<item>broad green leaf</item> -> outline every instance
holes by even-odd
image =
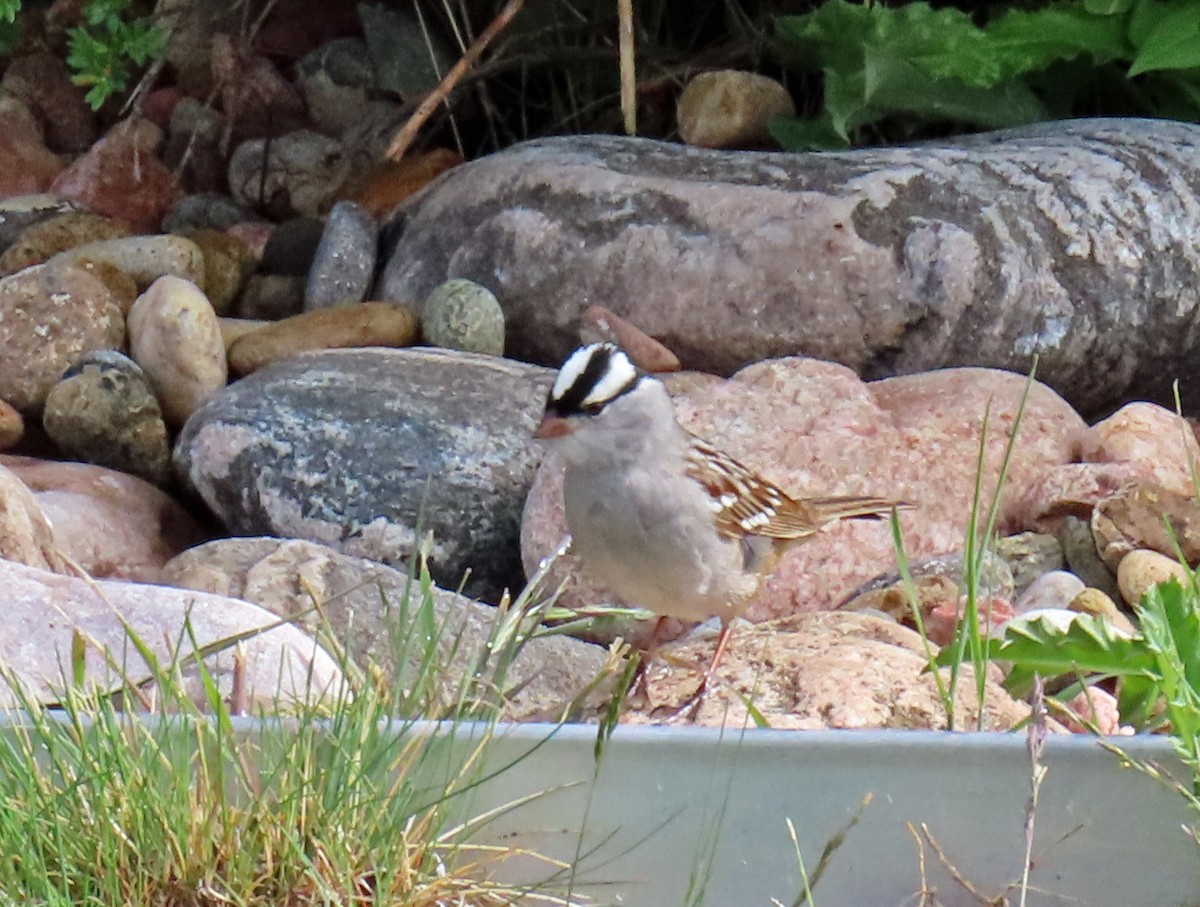
[[[1159,70],[1188,69],[1200,66],[1200,4],[1189,2],[1174,9],[1157,21],[1140,42],[1137,55],[1127,73],[1130,78],[1142,73]]]
[[[911,114],[933,119],[947,119],[995,128],[1018,125],[1044,119],[1045,110],[1037,99],[1023,84],[1015,82],[989,89],[973,87],[952,79],[933,79],[911,64],[879,53],[868,53],[865,75],[865,98],[871,109],[882,112]]]
[[[1083,7],[1090,14],[1104,16],[1113,16],[1127,13],[1133,5],[1134,0],[1084,0]]]
[[[1173,12],[1172,6],[1158,0],[1137,0],[1130,13],[1128,24],[1128,38],[1133,47],[1139,49],[1144,45],[1148,37],[1158,26],[1162,20]]]
[[[782,118],[774,120],[768,125],[772,137],[787,151],[801,151],[843,149],[849,146],[848,138],[838,134],[827,114],[818,117],[805,119],[797,118]]]
[[[1098,64],[1131,57],[1132,49],[1125,35],[1125,19],[1117,17],[1092,14],[1079,5],[1059,3],[1036,10],[1011,9],[986,28],[989,46],[996,60],[1001,79],[1007,80],[1025,73],[1039,71],[1057,62],[1072,60],[1086,55]]]

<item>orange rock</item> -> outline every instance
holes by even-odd
[[[455,151],[448,149],[436,149],[425,154],[410,156],[399,162],[386,161],[349,188],[345,196],[359,202],[376,218],[384,218],[401,202],[418,191],[442,173],[463,163],[461,156]]]

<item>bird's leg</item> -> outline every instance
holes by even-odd
[[[670,717],[686,714],[691,722],[695,721],[715,678],[717,668],[727,648],[732,632],[732,623],[728,620],[722,619],[721,626],[713,656],[708,666],[703,673],[700,685],[697,689]]]
[[[664,629],[668,617],[660,615],[656,620],[649,642],[639,655],[639,663],[635,677],[629,688],[628,694],[630,698],[640,693],[649,696],[649,691],[647,687],[646,676],[650,662],[661,646]]]

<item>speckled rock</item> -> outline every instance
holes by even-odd
[[[9,562],[16,562],[40,569],[62,573],[70,570],[57,546],[53,529],[31,491],[16,474],[0,464],[0,565]]]
[[[303,130],[278,136],[270,140],[251,139],[238,146],[231,157],[228,170],[229,187],[235,200],[252,209],[263,208],[280,217],[290,212],[313,217],[323,214],[350,173],[350,160],[337,141],[312,131]]]
[[[211,229],[192,229],[179,234],[195,243],[201,251],[204,265],[204,279],[197,285],[202,287],[214,309],[220,316],[229,314],[245,282],[254,271],[257,264],[257,259],[247,244],[241,240],[222,232]]]
[[[1058,535],[1068,568],[1089,586],[1099,589],[1112,598],[1119,598],[1119,591],[1116,584],[1115,574],[1104,562],[1099,555],[1089,519],[1067,516],[1062,520]]]
[[[61,201],[48,194],[34,194],[14,196],[0,200],[0,253],[6,251],[21,233],[35,224],[72,210],[69,204]]]
[[[485,287],[468,280],[454,279],[445,282],[434,289],[426,300],[422,312],[422,329],[425,340],[435,346],[499,356],[503,354],[504,347],[505,325],[503,311],[494,294]]]
[[[677,108],[677,123],[681,139],[687,144],[710,148],[741,148],[761,146],[771,142],[769,126],[773,118],[795,116],[795,106],[787,89],[776,80],[760,74],[735,70],[716,70],[701,73],[690,80],[679,97]]]
[[[32,490],[38,506],[52,525],[55,548],[93,577],[157,583],[164,564],[178,553],[207,539],[210,535],[183,506],[154,485],[131,475],[92,465],[15,456],[0,456],[0,464]]]
[[[54,257],[60,262],[73,262],[84,260],[108,263],[130,275],[142,290],[163,275],[185,279],[203,288],[205,277],[205,267],[203,253],[195,243],[181,236],[155,235],[151,236],[134,236],[81,245]]]
[[[1118,584],[1122,597],[1126,603],[1132,606],[1139,604],[1146,591],[1152,586],[1174,579],[1183,584],[1190,582],[1190,575],[1188,569],[1172,558],[1158,552],[1144,549],[1139,549],[1129,553],[1121,560],[1117,573]]]
[[[248,280],[235,308],[237,316],[243,319],[275,321],[300,314],[303,307],[303,293],[307,278],[300,276],[273,274],[254,274]]]
[[[1173,557],[1177,543],[1186,561],[1193,564],[1200,563],[1200,505],[1190,493],[1181,494],[1151,482],[1140,482],[1121,491],[1098,504],[1092,516],[1091,527],[1098,554],[1112,571],[1130,551],[1145,547]],[[1164,517],[1169,521],[1174,533],[1168,533],[1163,524]]]
[[[352,201],[342,201],[333,205],[329,213],[321,239],[314,254],[305,289],[304,306],[306,310],[315,310],[364,301],[374,280],[378,240],[376,221],[363,207]]]
[[[61,701],[65,666],[71,664],[74,640],[84,639],[84,682],[104,690],[119,690],[128,680],[140,684],[153,676],[129,640],[127,627],[148,647],[160,665],[180,664],[182,686],[189,698],[202,708],[206,699],[205,684],[191,658],[191,638],[201,648],[244,632],[273,625],[278,619],[270,612],[239,600],[160,586],[62,576],[0,560],[0,584],[6,591],[5,607],[0,610],[0,660],[16,678],[30,699],[47,703]],[[315,703],[338,692],[343,680],[334,660],[308,636],[292,626],[278,626],[248,637],[235,649],[221,648],[203,659],[209,675],[227,703],[233,691],[235,672],[244,685],[233,710],[292,710],[301,702]],[[0,688],[0,708],[14,708],[19,702],[9,687]]]
[[[180,278],[167,276],[157,279],[131,307],[128,320],[130,357],[143,369],[160,403],[167,425],[181,427],[191,414],[227,383],[227,363],[217,315],[206,297],[194,284]]]
[[[991,403],[983,473],[984,501],[990,498],[1026,382],[1025,376],[985,369],[954,369],[865,383],[843,366],[795,357],[758,363],[728,380],[686,372],[664,375],[682,424],[797,496],[842,495],[884,495],[913,502],[916,509],[899,514],[907,557],[914,562],[961,549],[974,491],[984,408]],[[871,578],[895,568],[897,560],[888,523],[847,520],[790,549],[748,608],[746,616],[755,622],[796,612],[830,609]],[[1007,479],[1017,489],[1074,457],[1085,423],[1062,399],[1041,384],[1033,386]],[[561,469],[553,455],[539,471],[528,500],[522,530],[522,556],[528,570],[557,547],[566,530],[561,507]],[[571,577],[563,602],[578,605],[612,600],[612,595],[587,577],[572,554],[554,567],[551,583]],[[996,530],[1004,535],[1024,530],[1019,501],[1006,495],[1002,500]]]
[[[388,684],[409,684],[420,666],[420,647],[410,647],[406,664],[397,664],[396,615],[408,595],[421,596],[418,588],[410,584],[408,572],[338,553],[330,548],[307,541],[254,538],[217,540],[182,553],[163,569],[163,583],[244,599],[284,617],[295,618],[300,627],[314,634],[323,621],[347,647],[347,653],[361,669],[372,663],[381,667]],[[511,720],[557,720],[562,710],[597,673],[605,659],[604,649],[562,635],[530,640],[519,653],[507,675],[506,687],[515,690],[505,715]],[[435,586],[432,590],[433,619],[438,631],[439,668],[437,698],[444,707],[452,704],[487,639],[487,631],[496,616],[496,609]],[[410,613],[415,613],[421,599],[410,599]],[[314,598],[321,607],[321,618],[313,611]]]
[[[125,322],[119,306],[104,283],[83,269],[50,262],[0,279],[0,348],[5,352],[0,358],[0,398],[25,413],[39,412],[47,394],[63,373],[81,354],[97,349],[118,348],[124,343]]]
[[[547,370],[506,360],[443,351],[366,349],[311,353],[269,367],[229,386],[192,417],[176,443],[177,470],[234,534],[305,538],[331,545],[344,553],[392,564],[405,564],[419,540],[418,527],[433,534],[432,569],[439,583],[456,588],[468,568],[472,571],[464,591],[473,597],[494,600],[503,587],[517,588],[521,583],[517,543],[519,514],[540,453],[530,442],[552,376]]]
[[[1007,562],[1012,571],[1015,594],[1020,594],[1032,583],[1044,574],[1062,569],[1064,562],[1063,546],[1054,535],[1032,532],[1023,532],[997,539],[994,548],[995,552]]]
[[[1081,452],[1083,459],[1095,462],[1136,463],[1145,476],[1165,488],[1181,494],[1193,495],[1192,468],[1200,465],[1200,445],[1186,421],[1173,411],[1152,403],[1139,402],[1126,405],[1111,416],[1093,426],[1084,437]]]
[[[868,377],[922,372],[948,365],[987,365],[1027,373],[1036,355],[1038,377],[1088,413],[1136,395],[1168,403],[1171,379],[1191,375],[1200,337],[1192,328],[1200,301],[1193,288],[1200,282],[1200,203],[1190,187],[1200,185],[1200,125],[1159,120],[1082,119],[901,147],[806,154],[743,154],[611,136],[560,137],[525,143],[462,165],[398,208],[377,299],[420,299],[448,277],[464,277],[497,289],[508,320],[508,353],[522,359],[556,366],[575,345],[579,313],[590,304],[604,305],[675,350],[685,367],[727,374],[750,362],[795,353],[842,362]],[[1184,380],[1185,407],[1191,410],[1200,386]]]
[[[52,215],[31,224],[17,235],[0,258],[0,274],[11,274],[31,265],[44,262],[57,254],[88,243],[130,236],[131,227],[123,221],[82,211],[72,211]]]
[[[10,449],[20,441],[24,434],[24,421],[19,411],[4,401],[0,399],[0,452]]]
[[[68,457],[136,475],[158,484],[165,483],[170,477],[170,449],[166,427],[159,404],[144,373],[131,359],[113,349],[89,353],[78,360],[48,394],[43,415],[43,424],[48,435]]]
[[[357,303],[338,307],[308,312],[270,324],[242,336],[228,348],[229,365],[233,372],[244,375],[270,364],[312,350],[352,347],[402,347],[412,345],[419,334],[416,317],[405,306],[389,303]]]
[[[161,229],[168,233],[181,233],[188,230],[201,229],[225,230],[237,224],[251,220],[250,212],[228,196],[214,192],[192,194],[183,197],[170,207],[164,218]]]
[[[749,701],[774,729],[850,728],[946,728],[947,717],[918,634],[889,621],[863,614],[828,613],[791,616],[762,626],[738,626],[695,722],[701,725],[735,727],[755,725],[746,710]],[[697,638],[667,647],[647,666],[645,701],[633,701],[623,720],[632,723],[651,723],[687,702],[700,681],[700,668],[711,660],[713,638]],[[1028,714],[1028,707],[1012,699],[995,681],[988,679],[983,728],[997,730],[1012,728]],[[959,727],[974,727],[978,710],[970,667],[963,667],[956,694],[955,716]]]

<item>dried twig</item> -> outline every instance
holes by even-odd
[[[387,158],[396,161],[401,159],[415,139],[417,134],[438,106],[443,103],[496,37],[508,26],[524,4],[524,0],[510,0],[507,4],[447,73],[439,83],[425,98],[393,139],[386,153]]]
[[[619,24],[618,31],[621,107],[625,131],[630,136],[636,135],[637,97],[633,8],[633,0],[617,0]]]

